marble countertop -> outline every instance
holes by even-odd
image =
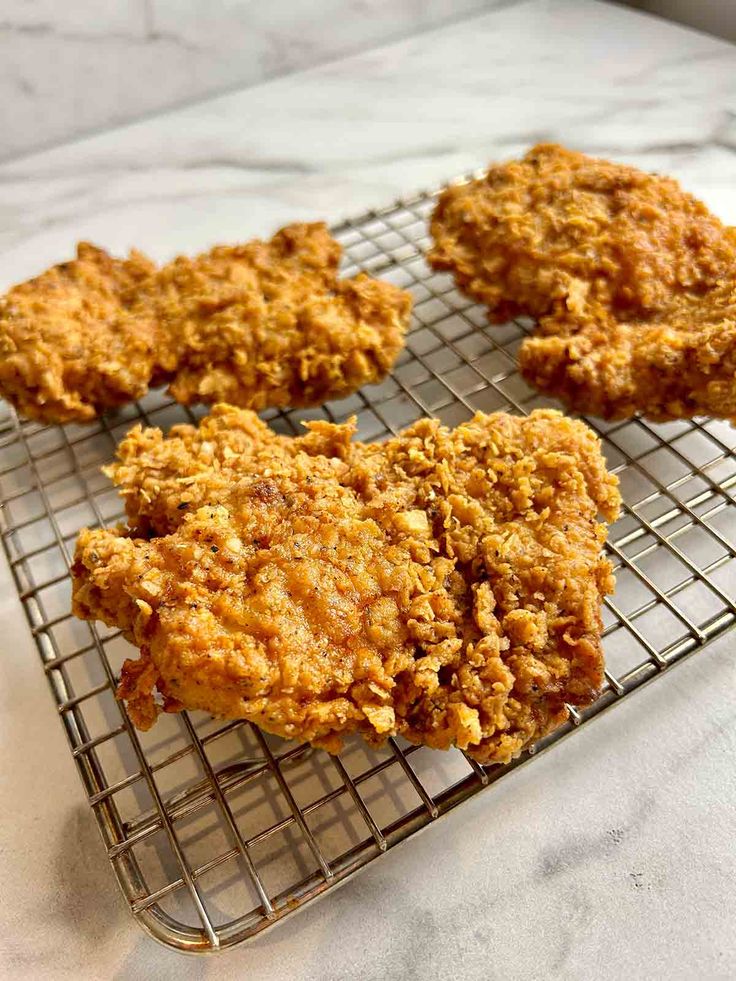
[[[0,572],[0,609],[5,637],[0,665],[0,736],[1,974],[37,978],[417,978],[728,978],[736,973],[736,852],[736,727],[734,634],[727,635],[590,725],[375,863],[339,890],[246,946],[217,958],[186,958],[157,946],[133,922],[117,889],[52,706],[33,644],[3,562]],[[736,47],[618,7],[584,0],[530,0],[496,7],[484,15],[391,45],[0,166],[0,287],[23,278],[68,255],[77,239],[88,238],[118,253],[135,244],[157,258],[267,232],[286,220],[347,215],[548,139],[674,174],[728,221],[736,222]]]
[[[267,4],[246,0],[68,0],[64,3],[42,0],[4,0],[0,17],[0,132],[0,159],[17,156],[192,101],[285,74],[410,35],[485,10],[499,0],[270,0]]]

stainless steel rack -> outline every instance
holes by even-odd
[[[625,506],[607,545],[617,568],[617,592],[604,609],[607,682],[598,701],[508,767],[480,767],[457,752],[441,753],[391,740],[381,752],[354,740],[339,758],[266,736],[246,722],[219,722],[197,712],[163,717],[150,733],[136,733],[113,694],[117,673],[130,648],[118,633],[75,620],[70,613],[69,558],[80,526],[113,523],[121,516],[120,500],[100,471],[123,434],[136,421],[163,427],[198,416],[154,391],[143,400],[90,426],[43,427],[18,420],[10,408],[0,406],[0,528],[4,547],[83,786],[131,913],[156,940],[188,952],[213,951],[240,943],[325,892],[405,838],[553,744],[708,642],[736,622],[736,431],[723,422],[702,419],[654,426],[639,418],[611,424],[587,420],[601,435],[609,465],[620,477]],[[361,439],[380,439],[427,413],[453,426],[479,410],[523,412],[550,403],[526,386],[516,369],[515,352],[530,324],[521,321],[489,327],[482,310],[458,293],[449,277],[432,273],[422,259],[435,192],[422,194],[341,224],[332,231],[344,246],[346,274],[362,268],[411,290],[415,300],[414,323],[405,349],[390,378],[343,401],[308,411],[265,414],[279,431],[296,432],[305,417],[339,421],[356,413]]]

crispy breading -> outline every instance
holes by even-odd
[[[324,426],[317,422],[311,423],[308,433],[296,439],[276,434],[256,414],[225,404],[217,404],[197,426],[182,424],[174,426],[165,437],[160,429],[134,426],[117,447],[118,462],[103,469],[117,485],[124,500],[130,529],[139,534],[166,534],[179,526],[185,513],[222,496],[245,469],[267,474],[275,460],[287,461],[299,453],[343,457],[355,451],[351,443],[352,429],[348,426]]]
[[[567,717],[566,704],[588,705],[603,680],[600,603],[613,584],[610,564],[600,554],[607,527],[597,516],[613,521],[620,505],[616,479],[607,473],[597,437],[583,424],[543,410],[524,418],[480,414],[453,431],[425,418],[382,445],[353,442],[353,424],[308,423],[306,435],[292,439],[275,435],[249,411],[218,405],[199,427],[177,426],[167,440],[158,430],[133,430],[121,445],[111,476],[125,494],[129,529],[82,531],[73,566],[75,614],[119,627],[141,651],[141,661],[125,663],[119,692],[136,724],[146,729],[163,709],[199,708],[221,717],[249,719],[269,731],[338,751],[345,734],[356,731],[374,743],[394,734],[440,749],[457,745],[482,762],[507,761]]]
[[[656,421],[705,414],[736,420],[736,229],[727,227],[673,180],[550,145],[539,145],[519,161],[492,166],[485,177],[462,186],[449,188],[441,195],[431,223],[434,245],[428,259],[435,268],[452,271],[459,285],[469,296],[488,305],[490,319],[496,323],[523,313],[540,319],[537,334],[521,343],[520,364],[523,375],[538,388],[561,399],[573,409],[610,418],[624,418],[640,411]]]
[[[133,319],[123,316],[128,297],[156,270],[152,263],[139,253],[131,253],[128,260],[118,260],[86,243],[79,244],[76,260],[51,268],[37,278],[13,287],[0,301],[0,393],[24,416],[46,422],[62,422],[91,419],[101,406],[113,407],[145,395],[153,369],[156,338],[153,323],[143,317]]]
[[[337,279],[341,249],[322,223],[287,225],[268,242],[256,241],[233,247],[219,246],[195,258],[180,257],[160,269],[136,251],[126,260],[115,259],[90,244],[80,243],[76,260],[51,268],[36,278],[11,289],[0,302],[0,391],[23,415],[46,422],[83,421],[145,394],[150,385],[168,384],[172,397],[184,404],[224,401],[253,409],[314,405],[344,396],[384,376],[400,351],[410,312],[410,294],[363,274],[347,280]]]

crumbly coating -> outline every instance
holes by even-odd
[[[567,717],[566,704],[589,705],[602,683],[600,599],[614,586],[610,565],[600,554],[607,526],[596,517],[614,520],[620,502],[615,478],[606,472],[597,437],[583,424],[543,410],[524,418],[480,414],[453,431],[425,418],[383,445],[353,442],[351,424],[309,423],[306,435],[292,440],[274,434],[250,412],[218,405],[200,427],[178,426],[167,440],[158,430],[134,430],[123,442],[111,475],[126,497],[130,527],[80,533],[73,569],[75,614],[120,627],[141,652],[141,660],[125,662],[119,692],[137,726],[150,727],[161,709],[199,708],[225,718],[247,718],[269,731],[338,751],[346,733],[357,732],[377,744],[393,733],[436,748],[458,746],[481,762],[508,761]]]
[[[132,253],[128,260],[117,260],[87,243],[80,243],[75,260],[53,267],[34,279],[12,288],[0,301],[0,393],[24,416],[46,422],[86,421],[96,415],[99,407],[115,407],[144,395],[153,371],[156,334],[151,319],[126,317],[123,312],[139,286],[156,271],[152,263],[139,253]]]
[[[257,240],[235,247],[219,246],[195,258],[180,257],[159,269],[138,252],[121,261],[86,243],[79,244],[77,258],[10,290],[0,302],[0,392],[26,416],[46,422],[84,421],[144,394],[150,385],[168,384],[172,396],[182,404],[228,402],[252,409],[311,405],[338,398],[386,375],[401,348],[410,313],[410,294],[362,274],[347,280],[337,279],[341,248],[322,223],[288,225],[267,242]]]
[[[500,322],[522,313],[540,318],[537,333],[521,345],[520,368],[528,381],[577,410],[610,418],[625,418],[638,411],[658,420],[705,414],[736,420],[736,229],[725,226],[700,202],[684,192],[675,181],[550,145],[539,145],[519,161],[492,166],[484,178],[443,192],[432,219],[433,248],[428,259],[435,268],[452,271],[459,285],[469,296],[488,305],[491,321]]]

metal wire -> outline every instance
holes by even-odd
[[[322,893],[406,837],[552,745],[736,623],[736,480],[735,431],[709,419],[657,426],[637,418],[610,425],[587,419],[601,435],[610,466],[621,477],[625,513],[611,531],[608,548],[617,570],[617,593],[605,606],[606,685],[598,700],[509,766],[482,767],[459,752],[439,753],[391,739],[382,752],[351,741],[340,758],[266,736],[246,722],[217,723],[198,713],[164,717],[149,735],[136,732],[114,695],[116,676],[129,648],[118,633],[75,621],[69,612],[69,555],[80,526],[110,524],[121,516],[119,502],[98,469],[110,459],[119,436],[135,421],[166,427],[196,415],[155,391],[137,404],[88,426],[44,427],[19,420],[10,408],[0,405],[0,535],[90,806],[94,810],[110,859],[132,913],[153,938],[186,951],[210,951],[238,944]],[[429,413],[454,426],[477,410],[523,412],[551,403],[526,386],[516,370],[515,351],[531,325],[522,320],[499,327],[489,327],[481,310],[456,291],[449,277],[431,273],[421,257],[427,242],[426,219],[437,192],[432,191],[365,214],[332,229],[344,248],[347,274],[363,269],[411,290],[415,299],[414,321],[406,348],[389,379],[341,402],[310,411],[265,413],[276,430],[297,433],[304,417],[342,421],[356,413],[360,438],[378,440]]]

